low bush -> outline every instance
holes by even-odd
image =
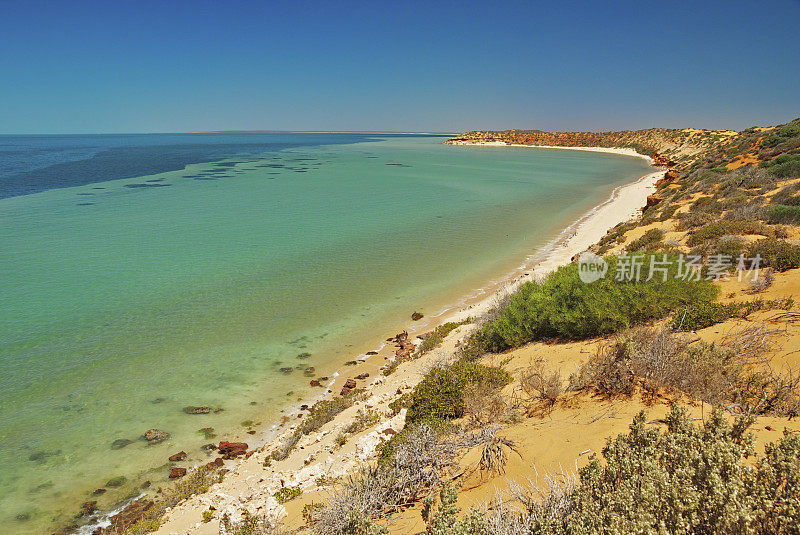
[[[672,321],[672,327],[678,331],[696,331],[724,321],[730,318],[737,312],[738,308],[736,304],[724,304],[716,302],[704,301],[697,301],[689,304],[685,307],[676,311]]]
[[[684,212],[679,214],[678,219],[677,230],[683,231],[701,227],[718,219],[715,215],[703,212]]]
[[[380,422],[381,416],[379,412],[375,410],[370,410],[360,409],[356,414],[352,422],[345,427],[344,433],[353,434],[360,432],[373,426]]]
[[[242,512],[241,519],[233,522],[227,514],[220,519],[219,535],[277,535],[281,533],[275,520],[264,515],[253,515],[245,509]]]
[[[724,211],[724,207],[716,198],[706,196],[698,198],[691,206],[689,211],[694,212],[705,212],[713,214],[720,214]],[[716,179],[712,183],[716,183]]]
[[[543,402],[548,406],[554,405],[563,392],[563,382],[559,371],[547,372],[544,366],[544,362],[540,360],[523,370],[520,374],[519,380],[521,388],[530,399]]]
[[[738,236],[730,235],[723,235],[710,250],[709,254],[716,255],[721,255],[735,259],[745,252],[746,248],[744,240]]]
[[[693,331],[711,326],[724,321],[734,316],[744,318],[754,312],[762,310],[778,309],[789,310],[795,305],[792,297],[769,300],[759,298],[751,300],[725,304],[714,302],[706,302],[700,301],[692,303],[683,308],[676,311],[671,322],[672,328],[677,331]],[[762,279],[772,278],[771,272],[762,269],[762,273],[755,281],[757,282]],[[758,283],[759,288],[762,283]]]
[[[512,381],[511,376],[502,368],[486,366],[475,362],[461,360],[448,367],[434,369],[415,387],[411,394],[409,407],[406,416],[406,422],[413,423],[433,419],[446,420],[463,417],[465,408],[464,397],[465,386],[475,385],[487,390],[496,390]]]
[[[800,206],[794,205],[786,205],[780,204],[772,207],[768,210],[767,215],[768,220],[772,223],[796,223],[800,222]]]
[[[639,323],[664,317],[674,310],[691,303],[713,301],[719,291],[710,281],[695,281],[676,278],[679,262],[673,257],[666,257],[666,276],[656,271],[650,281],[645,280],[652,269],[663,267],[651,262],[663,262],[664,256],[644,254],[637,258],[641,261],[640,280],[617,280],[616,273],[626,268],[616,257],[606,257],[609,268],[605,277],[589,284],[582,282],[579,277],[579,266],[574,263],[559,269],[540,282],[529,282],[521,286],[495,320],[484,325],[473,337],[488,351],[499,351],[537,340],[549,338],[572,339],[584,339],[620,331]]]
[[[755,234],[770,237],[774,236],[774,230],[770,226],[758,221],[736,220],[723,220],[710,223],[694,231],[687,239],[687,245],[693,246],[706,241],[714,240],[726,235],[748,235]]]
[[[608,439],[602,451],[603,462],[594,456],[580,472],[578,482],[565,478],[549,478],[555,485],[542,489],[513,486],[489,508],[473,510],[459,519],[455,493],[448,489],[442,491],[440,508],[429,517],[428,533],[438,535],[515,535],[519,534],[556,535],[639,533],[667,533],[677,535],[726,533],[747,533],[756,535],[797,533],[797,516],[800,509],[800,436],[786,430],[779,441],[766,445],[764,455],[756,455],[753,437],[747,430],[754,420],[742,417],[730,424],[721,411],[714,411],[710,419],[699,427],[691,421],[686,410],[674,406],[665,420],[665,432],[649,425],[645,411],[635,417],[628,433]]]
[[[278,449],[272,452],[271,458],[278,461],[286,459],[292,450],[303,436],[318,430],[326,423],[330,421],[337,415],[345,410],[354,404],[356,400],[361,399],[363,391],[357,390],[353,390],[347,395],[333,398],[329,400],[323,400],[314,404],[310,410],[308,417],[304,419],[295,431],[284,442]]]
[[[676,204],[668,204],[662,208],[658,216],[657,220],[661,222],[667,221],[673,217],[678,207]]]
[[[417,350],[420,355],[432,349],[442,343],[444,339],[454,330],[460,326],[469,323],[469,319],[459,322],[447,322],[436,327],[428,337],[424,339]]]
[[[664,235],[664,231],[660,229],[655,228],[648,230],[639,238],[630,242],[626,247],[627,252],[636,252],[646,250],[657,250],[662,241]]]
[[[590,389],[604,396],[630,396],[640,387],[649,392],[656,392],[662,387],[683,392],[695,399],[717,406],[724,406],[742,413],[790,416],[800,413],[800,372],[791,369],[779,375],[770,366],[775,337],[781,332],[756,324],[751,324],[728,333],[717,343],[694,342],[688,337],[667,328],[636,328],[621,334],[604,346],[570,377],[570,391]]]
[[[303,491],[298,487],[283,487],[272,495],[280,504],[286,503],[302,495]]]
[[[765,238],[751,243],[748,247],[747,252],[747,256],[753,258],[760,255],[761,261],[761,267],[770,267],[779,272],[795,268],[800,267],[800,246],[795,245],[781,239],[769,238]]]
[[[373,518],[386,515],[405,507],[421,501],[438,487],[458,466],[456,456],[459,451],[496,440],[495,429],[484,429],[475,433],[463,433],[453,426],[444,422],[425,422],[410,425],[384,445],[378,465],[365,467],[337,487],[322,508],[312,514],[312,526],[314,531],[322,535],[362,535],[384,533],[384,529],[371,522]]]

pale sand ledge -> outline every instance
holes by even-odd
[[[644,158],[651,163],[654,161],[649,156],[643,155],[630,148],[626,148],[618,147],[614,148],[598,147],[584,147],[562,146],[539,145],[517,144],[510,144],[502,141],[484,142],[472,142],[459,141],[450,143],[451,145],[469,146],[506,147],[539,148],[537,149],[544,149],[575,150],[581,151],[598,152],[616,154]]]
[[[315,482],[319,476],[338,477],[354,473],[358,466],[375,459],[377,445],[390,436],[384,430],[400,431],[404,427],[405,410],[392,418],[388,404],[414,387],[433,366],[453,359],[458,347],[474,329],[474,325],[466,325],[453,331],[441,346],[418,359],[400,365],[395,373],[387,377],[378,374],[366,387],[369,397],[343,412],[316,432],[304,437],[285,461],[273,462],[270,467],[263,467],[264,460],[296,427],[296,423],[284,429],[273,439],[248,459],[226,463],[230,470],[222,483],[216,484],[206,493],[189,499],[168,512],[162,525],[156,533],[163,535],[218,535],[219,519],[225,513],[235,519],[243,511],[280,518],[286,516],[286,510],[271,495],[283,486],[299,487],[306,491],[320,491]],[[540,277],[571,261],[572,257],[594,244],[617,224],[636,217],[665,171],[658,171],[647,175],[632,183],[616,188],[608,200],[593,209],[567,228],[560,237],[547,246],[541,260],[531,267],[520,267],[526,274],[517,274],[491,292],[484,293],[470,305],[437,317],[437,323],[478,316],[492,308],[499,296],[506,292],[512,292],[525,281]],[[368,406],[382,414],[381,423],[350,438],[343,447],[337,448],[335,440],[340,431],[352,421],[358,410]],[[535,147],[606,152],[648,158],[628,149],[560,147]],[[202,522],[202,514],[210,505],[215,508],[213,521],[206,523]],[[508,146],[502,143],[491,146]]]

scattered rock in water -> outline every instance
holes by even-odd
[[[323,386],[322,385],[319,380],[311,380],[310,382],[310,386],[319,387]]]
[[[99,495],[103,494],[108,491],[104,488],[98,488],[93,491],[94,496],[95,495]]]
[[[181,451],[171,456],[167,459],[172,462],[176,462],[184,460],[186,458],[187,454],[185,451]]]
[[[159,404],[164,402],[165,400],[166,402],[166,398],[162,397],[158,397],[150,401],[154,404]]]
[[[388,435],[395,435],[396,433],[396,431],[395,430],[391,428],[387,428],[382,431],[383,434]]]
[[[54,486],[54,485],[52,481],[48,481],[48,482],[43,483],[29,490],[29,493],[34,494],[50,488]]]
[[[414,321],[416,321],[424,317],[424,314],[417,311],[416,310],[413,314],[412,312],[411,319]]]
[[[150,444],[154,444],[162,442],[167,439],[169,435],[165,432],[157,429],[150,429],[145,432],[143,436]]]
[[[256,431],[254,430],[250,430],[248,431],[247,432],[247,433],[252,435],[256,434]]]
[[[126,479],[126,477],[122,476],[118,476],[106,482],[105,486],[108,487],[118,487],[125,483]]]
[[[48,458],[57,455],[61,453],[61,450],[56,451],[52,452],[41,450],[33,453],[29,455],[28,460],[34,462],[41,463],[45,463]]]
[[[224,460],[232,459],[246,453],[248,448],[248,444],[241,442],[235,442],[221,441],[218,446],[219,452]]]
[[[148,480],[147,480],[143,482],[140,487],[143,489],[149,488],[151,486],[151,482]]]
[[[308,359],[311,355],[312,354],[308,352],[304,352],[299,354],[295,357],[298,359]]]
[[[124,187],[129,188],[146,188],[161,187],[165,187],[170,186],[170,184],[150,183],[136,183],[132,184],[125,184]]]
[[[315,367],[311,366],[304,369],[304,375],[309,376],[309,377],[314,375],[315,371]]]
[[[373,351],[375,350],[366,352],[366,355],[373,356],[378,354],[378,351]]]
[[[224,411],[225,409],[221,407],[215,408],[213,412],[216,414]]]
[[[363,373],[356,376],[356,379],[361,380],[363,380],[369,377],[371,375],[368,373]]]
[[[187,471],[187,469],[182,467],[174,467],[176,468],[172,468],[169,475],[169,479],[174,479],[182,477],[186,475]]]
[[[129,445],[134,442],[132,440],[128,439],[120,438],[122,439],[117,439],[112,442],[111,445],[111,449],[114,450],[118,450],[123,448]]]
[[[294,371],[293,367],[282,367],[278,370],[282,373],[287,375],[292,373]]]
[[[28,511],[24,513],[20,513],[15,516],[15,520],[22,522],[25,522],[31,519],[31,515]]]
[[[344,363],[345,366],[353,366],[358,365],[358,362],[356,360],[352,360]]]
[[[309,406],[306,404],[302,404],[300,408],[301,410],[305,411],[309,410]]]
[[[216,434],[214,432],[214,428],[212,427],[205,427],[198,430],[198,433],[202,435],[206,439],[210,440],[211,439],[216,438]]]
[[[183,412],[187,414],[208,414],[212,412],[212,408],[207,406],[188,406],[183,408]]]
[[[217,450],[217,446],[215,444],[211,443],[210,444],[206,444],[202,446],[201,445],[201,450],[207,454],[211,454],[213,452]]]

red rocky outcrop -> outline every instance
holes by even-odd
[[[182,461],[182,460],[186,458],[187,454],[184,450],[180,452],[175,454],[169,457],[169,461],[174,462]]]
[[[235,458],[246,453],[248,448],[248,444],[241,442],[231,442],[223,441],[219,443],[219,452],[222,456],[222,458],[227,460]]]
[[[185,476],[187,472],[187,468],[178,467],[174,467],[171,471],[169,475],[169,479],[174,479],[179,478]]]

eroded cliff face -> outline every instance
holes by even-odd
[[[605,147],[610,148],[623,147],[632,148],[643,154],[654,155],[659,165],[688,164],[695,160],[697,156],[720,144],[726,144],[741,134],[730,130],[672,129],[655,128],[647,130],[607,132],[545,132],[533,130],[473,131],[462,134],[445,142],[449,144],[474,144],[498,142],[510,144],[585,147]]]

